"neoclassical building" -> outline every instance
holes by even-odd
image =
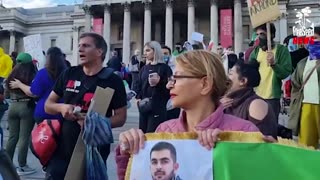
[[[191,36],[192,32],[199,32],[203,34],[205,43],[207,43],[211,40],[216,44],[222,41],[221,34],[227,28],[231,36],[232,45],[237,53],[246,49],[250,40],[252,34],[252,30],[247,5],[245,0],[85,0],[83,4],[71,6],[62,6],[43,8],[29,9],[0,7],[0,46],[4,48],[7,53],[14,51],[23,51],[23,37],[34,34],[41,34],[43,51],[52,46],[58,46],[66,53],[68,58],[73,65],[77,64],[78,60],[78,55],[77,51],[79,35],[83,32],[94,31],[102,34],[109,46],[109,50],[115,50],[122,54],[123,61],[127,62],[135,49],[142,50],[144,43],[154,39],[162,44],[172,47],[178,42],[191,41]],[[316,22],[320,21],[320,4],[319,0],[279,0],[279,4],[282,15],[279,19],[274,22],[277,30],[275,40],[280,43],[287,35],[292,33],[292,27],[295,25],[296,17],[295,9],[301,9],[307,6],[311,7],[312,11],[309,20]],[[226,9],[230,10],[231,14],[230,24],[222,28],[221,19],[226,18],[219,12]]]

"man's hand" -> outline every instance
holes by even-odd
[[[141,100],[142,99],[136,99],[136,103],[138,107],[139,105],[139,104]]]
[[[274,65],[275,64],[274,53],[271,51],[267,51],[267,60],[269,65]]]
[[[79,125],[80,125],[80,126],[82,130],[85,122],[85,120],[86,114],[84,113],[77,113],[79,114],[75,114],[75,115],[77,119],[78,120],[76,120]]]
[[[75,106],[68,104],[60,104],[59,110],[63,117],[68,120],[72,120],[73,121],[78,119],[78,117],[74,114],[73,110],[74,112],[74,108]]]

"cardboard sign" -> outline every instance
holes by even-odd
[[[203,42],[204,35],[198,32],[193,32],[191,38],[193,41],[202,42]]]
[[[65,176],[65,180],[83,180],[86,176],[86,160],[85,162],[86,154],[86,147],[82,139],[82,133],[80,133],[76,144]],[[98,86],[95,91],[94,96],[92,99],[88,112],[92,111],[91,110],[91,109],[98,113],[102,115],[105,115],[110,104],[114,91],[113,89],[109,88],[104,89]]]
[[[252,25],[253,29],[254,28],[265,23],[272,21],[278,18],[281,14],[278,4],[278,0],[248,0],[247,2],[250,16]]]
[[[43,53],[41,36],[40,34],[36,34],[34,35],[30,35],[23,38],[24,46],[24,50],[25,52],[30,54],[31,55],[33,59],[37,60],[39,64],[38,65],[38,69],[42,69],[44,67],[45,63],[45,59]]]

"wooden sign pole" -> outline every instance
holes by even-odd
[[[272,50],[271,43],[271,34],[270,27],[270,23],[268,23],[270,22],[266,23],[267,27],[267,45],[268,51],[271,51]]]
[[[266,23],[267,31],[267,51],[272,51],[271,38],[270,23],[268,22]],[[269,65],[270,67],[270,64]]]

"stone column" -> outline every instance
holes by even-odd
[[[128,64],[129,62],[131,49],[130,51],[130,42],[131,24],[131,16],[130,7],[130,3],[126,2],[122,5],[124,5],[124,14],[123,37],[123,54],[122,59],[125,64]]]
[[[284,10],[283,12],[282,10],[282,15],[280,21],[280,42],[282,45],[283,40],[287,37],[288,34],[287,29],[287,23],[286,10]]]
[[[218,21],[219,14],[218,13],[218,7],[217,0],[211,0],[210,13],[210,35],[212,42],[213,40],[215,50],[218,45],[219,41],[219,37],[218,28],[219,28]]]
[[[180,23],[178,20],[174,22],[174,43],[177,43],[181,41],[180,37],[181,35]]]
[[[237,54],[243,50],[242,48],[243,44],[242,23],[242,12],[241,0],[234,0],[234,50],[236,54]]]
[[[172,0],[166,0],[166,14],[165,31],[165,45],[172,49],[173,45],[173,13]]]
[[[92,19],[90,10],[90,6],[87,6],[87,5],[83,7],[83,9],[85,13],[85,32],[90,32],[91,30],[91,23],[92,25],[91,19]]]
[[[16,32],[14,30],[10,30],[10,39],[9,50],[9,54],[11,54],[11,52],[15,51],[15,40],[16,40],[15,36]]]
[[[192,34],[195,30],[195,4],[194,0],[188,0],[188,32],[187,30],[188,37],[188,41],[192,43],[191,38]]]
[[[103,64],[106,65],[106,62],[109,60],[110,56],[110,49],[111,43],[110,39],[111,31],[111,9],[110,4],[105,4],[104,7],[104,18],[103,31],[103,35],[108,47],[107,50],[106,56]]]
[[[150,41],[151,41],[151,2],[149,0],[145,0],[147,1],[144,1],[145,6],[144,17],[144,44],[145,44]]]
[[[74,66],[79,64],[79,60],[78,62],[79,58],[78,51],[79,47],[78,49],[79,39],[79,27],[77,26],[75,26],[72,28],[73,32],[73,57],[70,63]]]

